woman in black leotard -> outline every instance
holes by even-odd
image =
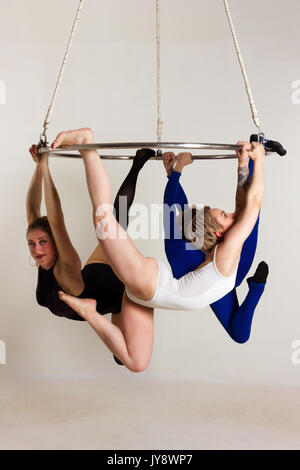
[[[137,326],[146,330],[148,340],[145,344],[145,356],[140,358],[138,363],[133,361],[131,367],[131,371],[141,371],[146,367],[152,352],[153,334],[153,316],[149,308],[137,305],[127,299],[123,300],[124,286],[112,270],[106,257],[99,244],[90,256],[82,270],[81,262],[78,254],[72,244],[65,226],[64,219],[59,197],[50,173],[47,154],[40,156],[37,152],[38,147],[34,144],[29,150],[36,164],[36,168],[27,194],[26,207],[28,225],[27,232],[27,239],[30,252],[38,268],[38,282],[36,292],[37,303],[46,307],[55,315],[74,320],[83,320],[75,311],[59,298],[58,291],[63,289],[70,294],[82,298],[91,298],[97,300],[97,312],[103,315],[112,312],[112,323],[122,329],[119,313],[123,302],[127,302],[129,313],[128,317],[132,324],[132,330],[134,334]],[[136,183],[139,172],[147,160],[154,155],[154,151],[147,149],[137,150],[133,164],[118,193],[114,205],[117,219],[127,227],[128,223],[128,212],[134,198]],[[44,184],[45,203],[48,216],[41,217],[40,209],[42,197],[42,180]],[[121,215],[119,205],[120,195],[126,202],[126,213]],[[132,343],[133,351],[138,340],[133,334]],[[115,356],[116,363],[122,364]]]

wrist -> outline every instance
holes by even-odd
[[[264,163],[264,158],[258,157],[256,157],[253,161],[255,166],[259,166],[262,165],[263,167]]]
[[[182,172],[184,165],[182,165],[178,163],[176,163],[173,169],[174,169],[174,171],[181,173],[182,173]]]
[[[39,168],[41,172],[42,172],[48,169],[48,157],[43,157],[43,159],[41,159],[41,160],[38,165],[39,165]]]
[[[93,149],[90,149],[86,150],[80,150],[79,152],[83,160],[90,159],[99,158],[99,155],[101,159],[101,155],[98,154],[97,150]]]
[[[241,167],[243,167],[248,166],[249,162],[249,157],[244,157],[246,158],[240,158],[238,162],[238,166]]]

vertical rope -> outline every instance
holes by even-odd
[[[73,24],[66,49],[61,66],[59,74],[53,94],[51,102],[44,121],[43,128],[43,134],[46,138],[46,131],[50,122],[58,91],[63,78],[64,70],[69,54],[72,43],[77,27],[77,25],[82,8],[83,2],[85,0],[79,0],[79,3],[76,15]]]
[[[224,2],[225,9],[228,20],[232,35],[234,44],[238,59],[241,69],[245,85],[251,110],[252,118],[255,125],[258,129],[261,134],[260,125],[260,121],[253,97],[246,71],[246,70],[239,45],[237,35],[234,26],[230,11],[227,0],[223,0]]]
[[[160,77],[160,0],[156,0],[156,31],[157,53],[157,138],[158,142],[161,142],[162,130],[163,122],[161,119],[161,102],[160,97],[161,99]]]

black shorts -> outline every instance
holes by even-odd
[[[110,265],[102,263],[93,263],[85,266],[82,271],[82,275],[85,286],[84,292],[79,297],[83,298],[83,294],[87,297],[96,299],[97,303],[97,312],[103,315],[109,313],[118,313],[121,311],[122,301],[124,290],[124,285],[118,278],[113,271]]]

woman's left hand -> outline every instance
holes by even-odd
[[[46,160],[48,158],[48,154],[47,153],[39,154],[38,151],[39,146],[34,144],[30,147],[29,151],[31,155],[33,160],[36,164],[40,164],[41,162]]]
[[[174,153],[172,152],[165,152],[163,155],[163,160],[164,166],[166,170],[168,176],[170,176],[173,170],[173,167],[176,160],[176,157]]]

